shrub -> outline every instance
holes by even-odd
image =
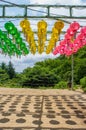
[[[80,85],[74,85],[73,88],[73,90],[76,90],[80,88]]]
[[[86,92],[86,88],[83,88],[83,91]]]
[[[54,88],[59,89],[66,89],[67,87],[67,82],[63,81],[61,81],[57,84],[56,84]]]
[[[80,85],[83,87],[81,88],[86,88],[86,76],[81,79],[80,80]]]

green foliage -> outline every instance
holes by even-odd
[[[14,78],[16,74],[15,73],[15,69],[13,67],[13,63],[12,65],[11,60],[8,65],[7,72],[8,74],[10,79]]]
[[[3,61],[1,64],[1,69],[6,70],[7,70],[7,67],[5,63]]]
[[[8,81],[3,84],[3,87],[16,88],[22,88],[22,86],[18,83],[17,83],[15,79],[9,79]]]
[[[75,69],[74,73],[75,72],[74,76],[75,74],[75,82],[78,83],[79,83],[80,79],[84,77],[85,75],[86,77],[86,63],[85,65],[86,61],[86,58],[81,59],[77,58],[75,64],[76,64]]]
[[[83,88],[83,90],[86,94],[86,88]]]
[[[9,78],[9,76],[6,72],[6,71],[0,68],[0,83],[2,83],[2,84],[8,80]]]
[[[56,84],[54,88],[57,89],[67,89],[67,82],[63,81],[61,81],[57,84]]]
[[[74,85],[73,90],[76,90],[80,88],[80,85]]]
[[[83,87],[81,88],[86,88],[86,76],[81,79],[80,80],[80,85]]]
[[[8,69],[13,67],[11,66],[10,68],[8,64],[8,67],[3,61],[0,67],[0,85],[1,87],[5,86],[3,87],[11,86],[9,85],[13,83],[14,84],[12,80],[10,84],[10,80],[9,79],[11,78],[10,75],[11,74],[14,74],[12,73],[13,71],[12,70],[13,69]],[[12,72],[10,74],[10,71],[12,71]],[[15,85],[10,85],[13,86]],[[13,75],[13,76],[14,76],[15,75]]]
[[[36,67],[31,68],[31,69],[28,73],[28,69],[27,71],[24,71],[24,75],[26,75],[26,78],[23,83],[23,86],[28,86],[26,87],[30,86],[33,87],[46,86],[44,87],[50,86],[54,86],[55,83],[59,81],[58,80],[56,73],[55,75],[52,71],[50,71],[48,67],[45,68],[38,65],[34,66]]]

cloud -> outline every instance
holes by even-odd
[[[42,0],[30,0],[30,4],[47,4],[54,5],[58,4],[63,5],[78,5],[85,4],[85,2],[86,0],[61,0],[63,1],[59,0],[44,0],[46,1]]]
[[[29,4],[27,5],[32,4],[47,4],[54,5],[58,4],[65,5],[77,5],[86,4],[86,0],[16,0],[18,1],[14,0],[10,0],[8,1],[16,4]],[[0,4],[7,4],[5,2],[1,2],[0,0]]]

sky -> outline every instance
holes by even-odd
[[[10,60],[12,62],[14,66],[16,71],[18,72],[22,72],[25,68],[29,67],[33,67],[36,62],[43,61],[45,59],[51,58],[52,59],[58,57],[58,55],[54,56],[52,53],[48,55],[45,53],[41,54],[41,55],[37,53],[34,55],[32,55],[31,53],[26,56],[21,56],[21,58],[19,58],[12,56],[11,58],[8,56],[7,56],[0,54],[0,65],[3,62],[5,62],[7,65]],[[60,5],[86,5],[86,0],[16,0],[18,1],[14,0],[7,0],[5,1],[11,2],[17,4],[27,4],[25,5],[34,4],[44,4],[57,5],[55,4]],[[51,13],[56,13],[56,11],[58,15],[70,15],[67,13],[69,13],[66,9],[62,9],[57,11],[54,10],[56,9],[51,9]],[[16,11],[12,10],[10,12],[9,7],[6,11],[6,15],[16,15],[18,13],[22,14],[23,12],[23,10]],[[39,21],[35,20],[30,20],[32,29],[34,30],[32,31],[37,31],[37,28],[36,23]],[[4,30],[4,25],[8,20],[9,22],[9,19],[3,19],[0,18],[0,29]],[[55,21],[55,20],[46,19],[46,20],[48,23],[48,30],[51,30],[53,25]],[[11,20],[13,20],[15,21],[12,21],[19,30],[21,30],[20,25],[19,27],[19,23],[21,19],[17,19],[16,21],[14,19],[10,19]],[[80,15],[80,14],[79,10],[75,9],[73,13],[75,16]],[[86,9],[82,10],[82,15],[85,15],[86,17]],[[34,15],[41,15],[37,12],[33,12]],[[80,21],[82,25],[85,25],[85,22],[81,21]],[[64,28],[64,30],[66,30],[68,26],[67,24]],[[3,4],[7,4],[5,3],[0,1],[0,5]],[[37,10],[41,10],[39,7]],[[0,11],[0,16],[1,14],[1,9]],[[46,11],[44,8],[43,11]],[[27,12],[30,13],[30,10]],[[50,38],[49,34],[48,37]]]

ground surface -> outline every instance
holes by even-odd
[[[0,88],[0,130],[86,130],[86,94],[80,91],[76,91],[62,90],[46,90],[26,89],[20,89],[4,88]]]

